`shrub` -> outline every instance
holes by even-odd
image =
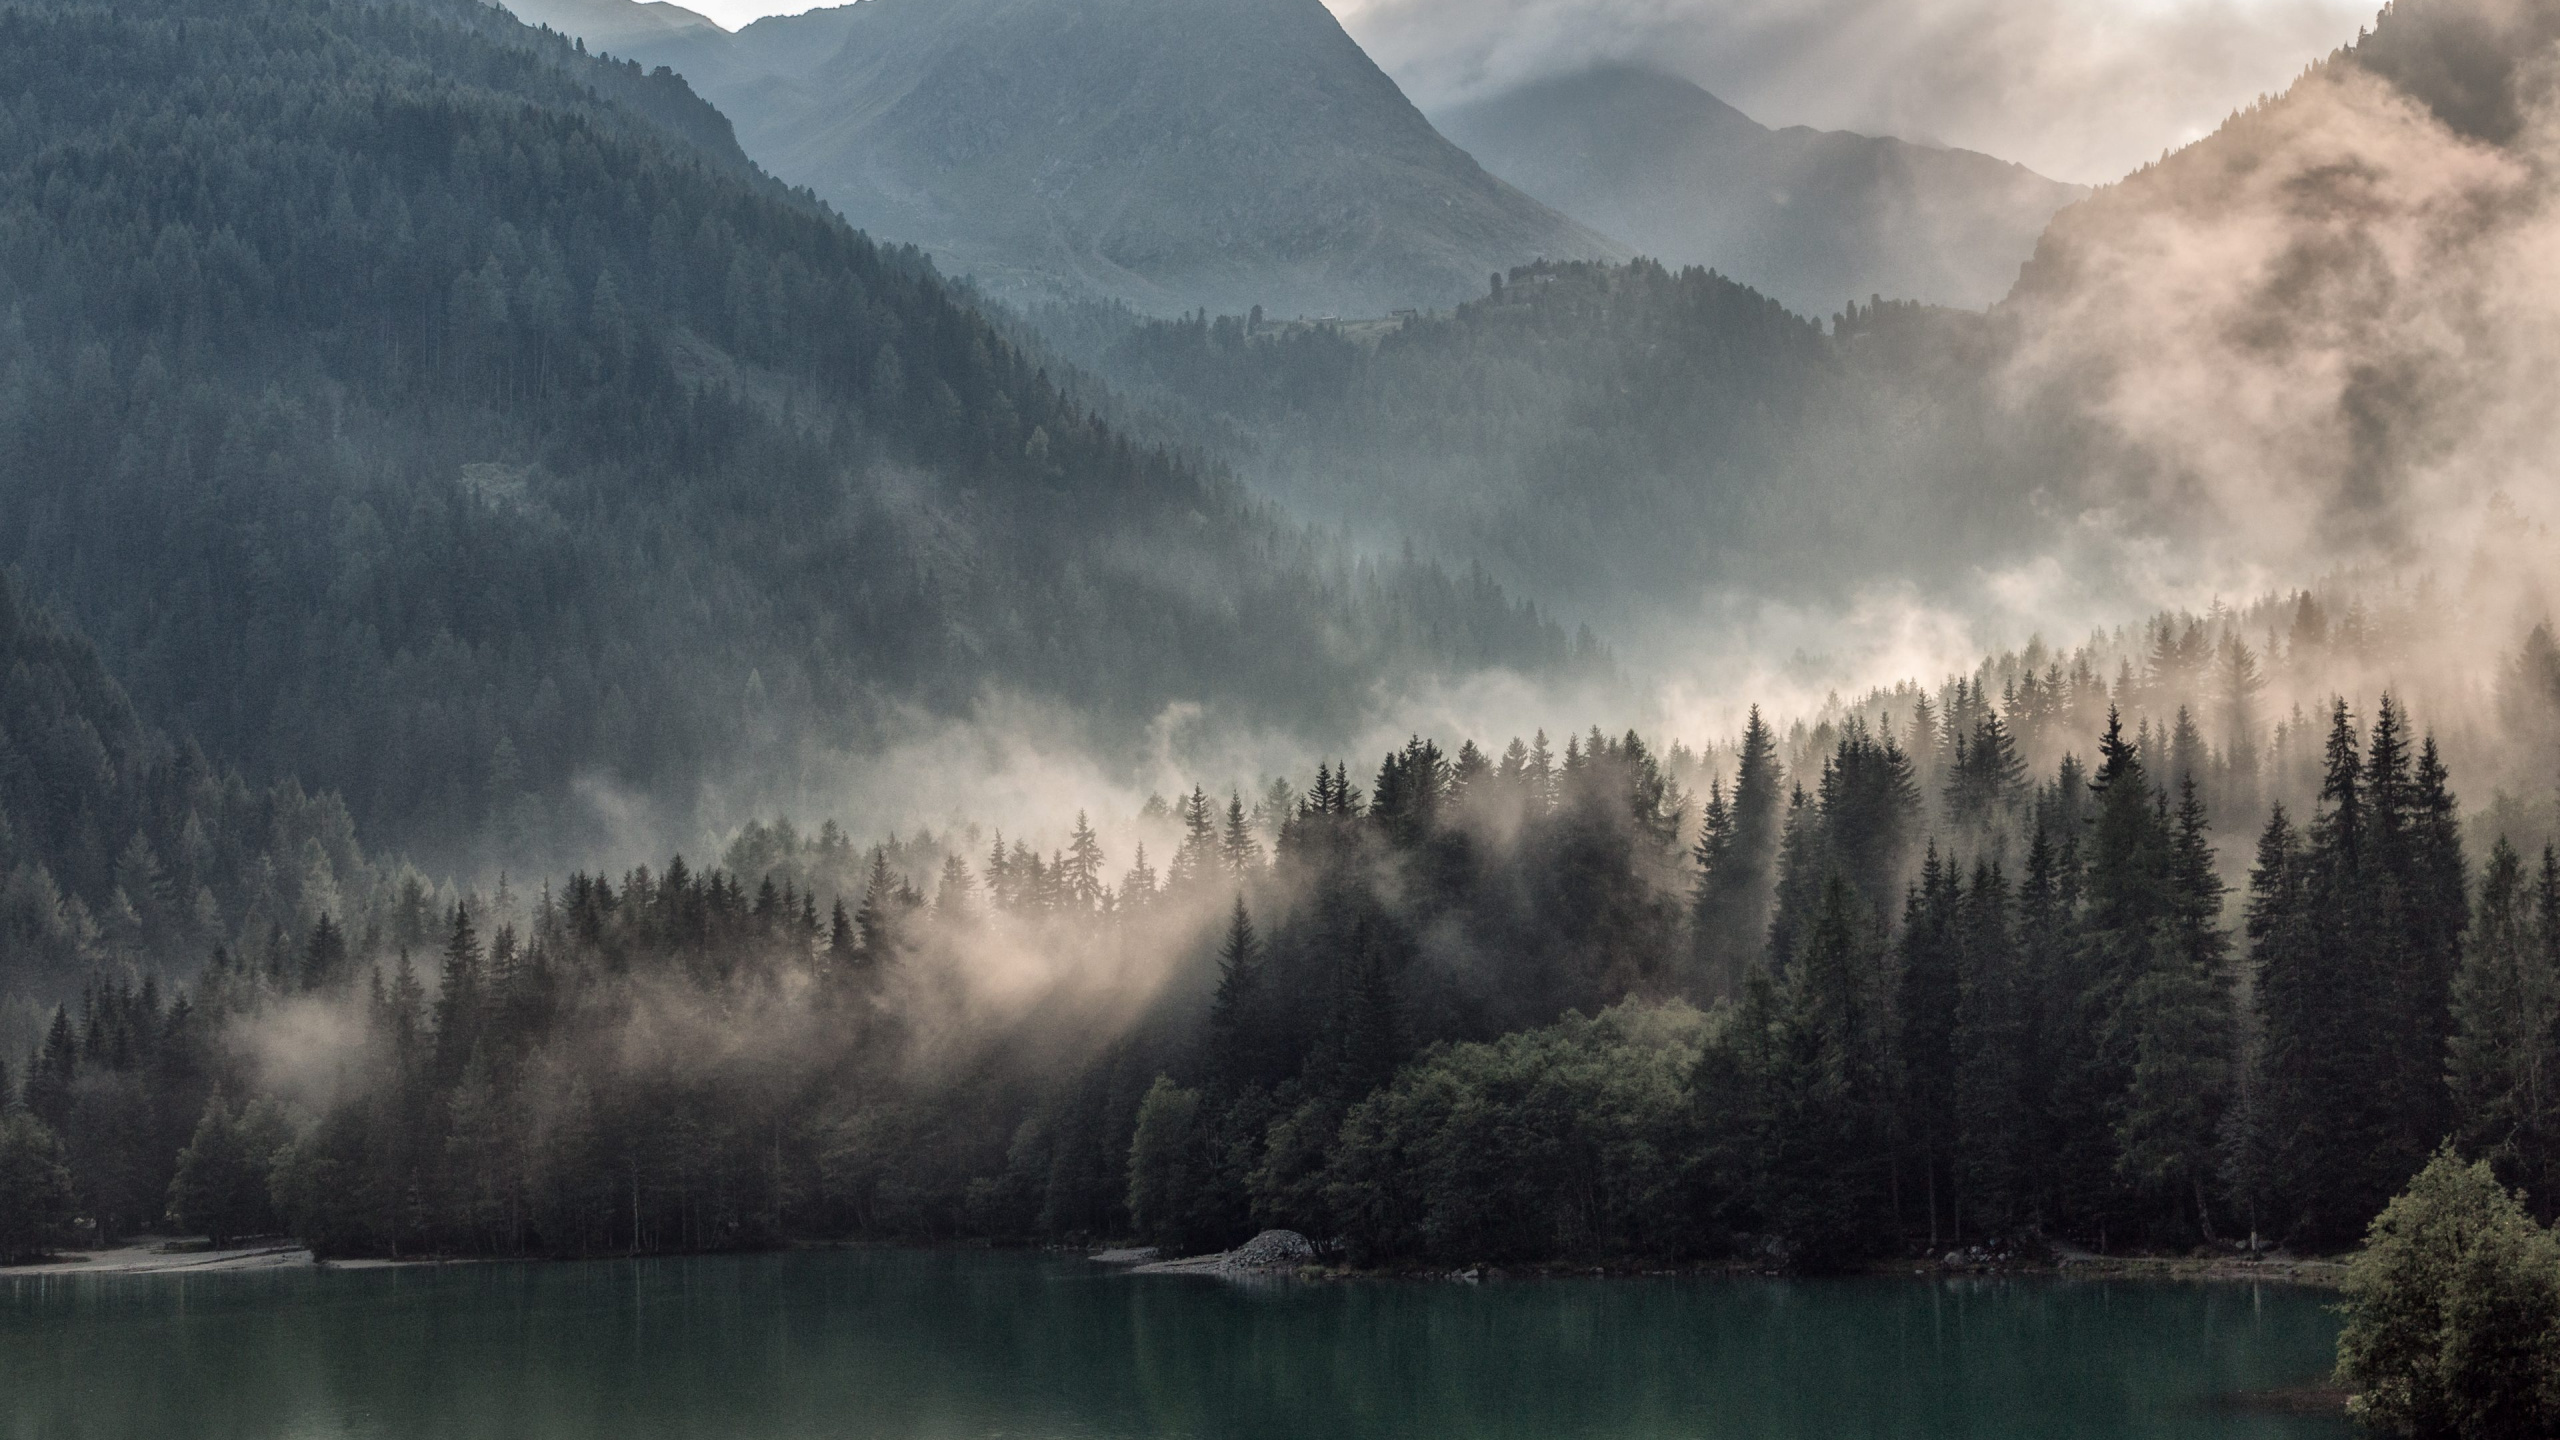
[[[2519,1196],[2500,1187],[2486,1161],[2466,1164],[2442,1150],[2370,1226],[2366,1248],[2349,1264],[2345,1327],[2339,1339],[2339,1377],[2358,1392],[2350,1404],[2359,1418],[2378,1429],[2399,1435],[2484,1440],[2551,1435],[2560,1424],[2560,1242],[2530,1218]]]

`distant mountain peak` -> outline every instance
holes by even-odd
[[[747,150],[781,178],[811,187],[858,225],[890,239],[915,241],[999,294],[1105,294],[1163,313],[1192,307],[1357,313],[1450,303],[1479,292],[1489,271],[1548,257],[1614,257],[1618,247],[1495,178],[1438,133],[1317,0],[866,0],[863,4],[758,22],[733,35],[690,33],[634,49],[643,60],[674,65],[733,117]]]
[[[666,0],[503,0],[502,7],[528,25],[542,26],[583,41],[592,49],[619,50],[633,45],[694,35],[708,36],[724,33],[715,21]]]
[[[1894,139],[1793,127],[1771,130],[1687,79],[1640,65],[1613,62],[1528,82],[1437,115],[1441,129],[1505,179],[1547,203],[1669,264],[1706,264],[1817,315],[1874,294],[1970,306],[1986,306],[2005,294],[2050,216],[2086,191],[1991,156]]]

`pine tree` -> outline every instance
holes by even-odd
[[[484,955],[466,906],[457,903],[451,917],[435,1008],[436,1072],[441,1082],[448,1083],[459,1074],[479,1040],[485,1010]]]
[[[1940,1244],[1951,1215],[1957,1058],[1956,1041],[1963,984],[1963,895],[1961,882],[1941,861],[1934,844],[1928,849],[1920,879],[1907,897],[1900,947],[1895,1040],[1902,1090],[1900,1132],[1924,1208],[1929,1244]]]
[[[80,1067],[79,1046],[67,1008],[58,1005],[45,1039],[30,1060],[24,1087],[24,1104],[54,1135],[60,1136],[69,1128],[74,1090]]]
[[[1017,908],[1019,899],[1011,858],[999,829],[994,834],[985,870],[985,879],[991,903],[996,909],[1009,912]]]
[[[860,943],[853,923],[842,900],[838,898],[833,904],[826,952],[829,968],[841,974],[858,966],[860,962]]]
[[[1167,872],[1166,887],[1169,892],[1189,893],[1208,881],[1215,872],[1218,862],[1218,838],[1212,808],[1203,788],[1195,786],[1193,793],[1182,802],[1181,813],[1184,837]]]
[[[2136,744],[2125,737],[2119,713],[2111,711],[2101,748],[2100,766],[2088,786],[2093,804],[2086,828],[2085,894],[2060,1007],[2050,1118],[2056,1149],[2051,1158],[2057,1223],[2068,1232],[2104,1242],[2128,1216],[2119,1175],[2119,1134],[2136,1063],[2134,989],[2153,964],[2157,927],[2167,916],[2168,829]]]
[[[1226,814],[1220,850],[1221,859],[1231,878],[1240,880],[1259,866],[1261,855],[1261,846],[1252,829],[1240,794],[1232,794]]]
[[[343,936],[332,917],[325,913],[317,918],[307,939],[300,988],[310,992],[334,987],[344,978],[347,962],[347,948]]]
[[[1068,906],[1078,913],[1089,913],[1100,906],[1104,886],[1102,877],[1105,860],[1101,844],[1080,809],[1070,843],[1065,853],[1060,878],[1061,889]]]
[[[2023,1150],[2028,1141],[2025,1003],[2008,884],[1998,865],[1982,861],[1965,892],[1962,919],[1960,992],[1953,1045],[1956,1067],[1953,1103],[1952,1198],[1950,1224],[1956,1240],[2010,1233],[2025,1220]]]
[[[1261,1060],[1257,1023],[1261,980],[1260,944],[1241,894],[1236,899],[1225,939],[1218,953],[1219,979],[1210,1010],[1211,1065],[1230,1084],[1246,1081],[1259,1073]]]
[[[1123,880],[1120,890],[1121,903],[1124,909],[1141,910],[1154,901],[1158,893],[1157,876],[1153,868],[1148,864],[1143,843],[1135,847],[1132,867]]]
[[[1346,1099],[1367,1093],[1390,1080],[1405,1054],[1405,1025],[1399,988],[1387,949],[1371,922],[1365,917],[1355,920],[1336,959],[1334,1015],[1329,1026],[1337,1053],[1335,1085]]]
[[[1765,1076],[1758,1082],[1767,1097],[1757,1108],[1763,1127],[1755,1142],[1761,1157],[1755,1182],[1767,1227],[1788,1243],[1795,1264],[1818,1271],[1863,1258],[1890,1243],[1893,1225],[1890,1174],[1892,1098],[1886,1061],[1891,1009],[1864,904],[1846,880],[1836,874],[1826,881],[1777,992]]]
[[[934,911],[937,919],[946,924],[965,924],[974,912],[973,898],[975,883],[965,860],[958,851],[946,855],[934,901]],[[1099,864],[1098,850],[1093,859]],[[1100,886],[1096,884],[1097,897]]]
[[[2118,1127],[2119,1170],[2147,1191],[2185,1209],[2198,1232],[2214,1235],[2206,1186],[2218,1174],[2223,1121],[2229,1100],[2237,1035],[2228,938],[2220,923],[2224,887],[2218,875],[2196,780],[2191,774],[2180,781],[2181,796],[2167,877],[2169,912],[2156,927],[2150,969],[2134,987],[2131,1009],[2135,1053],[2123,1115]]]
[[[2462,965],[2453,987],[2454,1034],[2449,1050],[2449,1082],[2464,1152],[2494,1162],[2503,1177],[2522,1186],[2537,1206],[2552,1206],[2560,1120],[2560,1096],[2555,1096],[2553,1041],[2560,1033],[2560,975],[2555,975],[2536,893],[2527,883],[2521,859],[2503,837],[2495,844],[2484,875]],[[2560,857],[2545,851],[2543,888],[2560,899]]]
[[[1725,809],[1720,791],[1713,795],[1707,824],[1694,854],[1700,871],[1692,908],[1692,928],[1700,977],[1710,997],[1739,998],[1744,971],[1752,966],[1764,947],[1782,820],[1781,776],[1773,733],[1756,706],[1750,712],[1738,754],[1731,805]]]
[[[2256,808],[2259,734],[2256,703],[2265,685],[2257,657],[2235,631],[2226,636],[2217,665],[2216,697],[2221,721],[2224,775],[2220,804],[2224,814],[2249,814]]]
[[[900,910],[899,885],[888,865],[884,848],[875,846],[864,895],[853,918],[861,964],[876,971],[894,961],[900,940],[899,927]]]

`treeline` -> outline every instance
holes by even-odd
[[[2342,701],[2330,709],[2316,803],[2271,814],[2234,895],[2197,782],[2113,720],[2092,754],[2031,775],[1993,708],[1928,794],[1900,740],[1851,718],[1813,774],[1790,774],[1757,716],[1699,807],[1636,735],[1444,750],[1417,738],[1360,776],[1328,763],[1302,793],[1182,801],[1171,853],[1114,863],[1089,825],[1044,858],[1030,846],[872,848],[760,826],[731,851],[761,871],[644,870],[454,906],[435,954],[364,953],[324,926],[299,950],[223,956],[189,997],[108,986],[66,1012],[22,1073],[21,1151],[63,1143],[80,1214],[104,1231],[149,1224],[172,1199],[181,1224],[228,1234],[283,1227],[331,1253],[595,1254],[749,1245],[801,1234],[1079,1239],[1135,1234],[1179,1250],[1219,1246],[1269,1224],[1301,1229],[1368,1263],[1766,1254],[1807,1269],[1960,1244],[2343,1246],[2449,1135],[2549,1205],[2560,1126],[2560,864],[2496,845],[2475,875],[2442,756],[2387,699],[2363,726]]]
[[[1178,698],[1288,722],[1339,724],[1371,675],[1578,664],[1571,636],[1493,586],[1414,563],[1365,564],[1264,511],[1226,477],[1136,438],[1013,346],[911,251],[882,247],[744,164],[721,121],[673,76],[605,62],[468,0],[270,0],[154,6],[13,0],[0,17],[0,453],[0,555],[93,636],[146,712],[261,780],[286,777],[342,795],[373,844],[443,866],[536,846],[571,855],[595,837],[566,829],[580,778],[681,798],[707,777],[787,773],[801,744],[855,744],[895,705],[958,714],[995,687],[1069,702],[1105,740]]]

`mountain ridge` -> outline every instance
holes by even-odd
[[[756,22],[733,36],[688,35],[634,45],[633,55],[684,72],[738,124],[744,145],[772,172],[812,188],[862,229],[919,244],[999,297],[1106,296],[1158,313],[1265,306],[1276,313],[1371,313],[1450,304],[1478,293],[1488,272],[1540,259],[1621,257],[1620,246],[1499,181],[1434,128],[1316,0],[1091,0],[869,0],[857,5]]]
[[[1980,308],[2004,297],[2050,216],[2088,192],[1991,156],[1894,139],[1792,127],[1771,130],[1688,80],[1635,65],[1605,65],[1529,83],[1444,110],[1433,120],[1489,169],[1547,203],[1671,266],[1708,265],[1814,316],[1874,296]]]

